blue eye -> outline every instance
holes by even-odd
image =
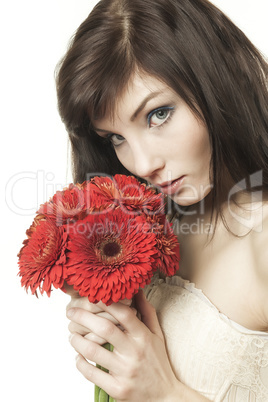
[[[117,146],[121,145],[125,140],[126,139],[122,136],[117,134],[109,133],[111,134],[108,134],[106,138],[112,143],[112,145],[116,147]]]
[[[168,120],[171,116],[174,109],[174,107],[161,107],[154,110],[148,114],[147,119],[148,125],[150,128],[160,126],[167,122]]]

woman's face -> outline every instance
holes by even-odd
[[[209,175],[211,152],[208,130],[204,123],[196,117],[184,101],[168,86],[155,78],[148,75],[136,75],[133,79],[118,102],[113,121],[107,117],[92,121],[94,128],[98,135],[109,138],[113,145],[118,158],[123,165],[132,173],[146,180],[160,189],[163,193],[167,194],[178,204],[184,206],[190,205],[202,200],[211,190]]]

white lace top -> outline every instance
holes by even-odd
[[[168,353],[174,371],[181,381],[204,396],[215,402],[268,402],[268,333],[249,330],[230,320],[224,315],[220,313],[204,294],[191,283],[176,276],[165,280],[155,277],[146,290],[147,298],[156,308],[161,326],[165,336]]]

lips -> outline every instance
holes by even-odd
[[[175,195],[179,191],[181,187],[185,176],[181,176],[181,177],[172,181],[164,182],[160,184],[157,185],[164,194],[171,195]]]

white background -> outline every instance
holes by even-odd
[[[0,400],[4,402],[93,401],[93,386],[82,377],[75,367],[75,354],[69,345],[65,308],[69,298],[60,291],[53,292],[50,299],[45,296],[38,299],[24,291],[17,276],[17,254],[25,237],[25,231],[29,226],[39,205],[50,197],[55,191],[71,181],[66,134],[57,112],[54,82],[54,70],[57,63],[64,53],[69,39],[96,2],[92,0],[47,0],[43,2],[32,0],[10,0],[1,3],[0,9],[1,23],[0,55],[1,151],[0,157],[1,169],[1,235],[0,244],[1,250],[0,337],[0,366],[1,370],[0,391]],[[214,0],[213,2],[225,11],[263,52],[268,56],[267,29],[268,0]]]

